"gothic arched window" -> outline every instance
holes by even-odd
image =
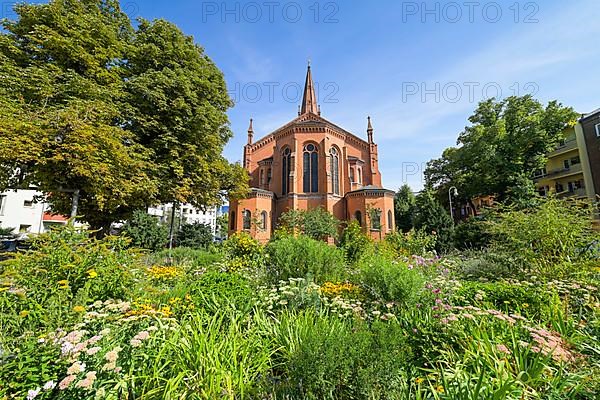
[[[358,177],[357,183],[362,184],[362,169],[360,167],[357,169],[357,173]]]
[[[246,230],[250,230],[251,228],[251,212],[248,210],[244,210],[242,214],[243,218],[243,229]]]
[[[360,211],[356,211],[355,214],[355,218],[360,226],[362,226],[362,215]]]
[[[283,151],[282,162],[282,194],[285,195],[290,192],[290,185],[291,163],[291,151],[288,147]]]
[[[332,182],[333,193],[337,195],[341,194],[340,193],[339,166],[339,156],[338,151],[333,146],[330,150],[330,170]]]
[[[355,182],[354,168],[352,167],[351,166],[349,173],[350,182],[353,183]]]
[[[392,211],[390,210],[388,210],[387,217],[387,226],[388,230],[392,230],[393,229],[392,216]]]
[[[262,211],[261,216],[261,228],[262,230],[266,230],[267,228],[267,213],[266,211]]]
[[[304,146],[303,157],[303,191],[306,193],[314,193],[318,192],[318,147],[310,143]]]

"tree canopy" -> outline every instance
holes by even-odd
[[[502,100],[491,99],[481,102],[469,120],[470,124],[458,137],[457,146],[446,149],[440,158],[432,160],[426,166],[425,175],[427,186],[436,189],[441,196],[446,194],[451,186],[457,187],[460,198],[466,202],[479,195],[496,195],[498,200],[522,201],[519,197],[533,195],[533,190],[522,185],[531,185],[531,177],[536,169],[542,168],[546,161],[546,154],[557,146],[563,135],[565,128],[574,123],[577,116],[571,107],[566,107],[555,101],[549,102],[545,107],[538,101],[528,95],[520,97],[512,97]]]
[[[398,191],[395,196],[394,202],[394,206],[396,226],[399,231],[406,232],[410,231],[414,225],[414,216],[416,204],[415,195],[414,195],[410,186],[405,183]]]
[[[230,164],[222,155],[223,148],[231,136],[226,111],[232,104],[221,72],[192,38],[183,34],[175,25],[163,20],[150,21],[140,20],[136,29],[115,0],[54,0],[46,4],[20,4],[15,7],[17,20],[3,20],[4,32],[0,33],[0,115],[0,189],[36,185],[45,193],[54,212],[69,214],[72,190],[80,190],[79,214],[94,227],[107,227],[111,222],[131,216],[133,211],[155,203],[184,202],[203,207],[216,204],[226,189],[238,194],[247,190],[247,179],[241,166]]]

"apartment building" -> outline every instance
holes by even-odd
[[[217,224],[217,218],[220,214],[221,208],[215,207],[210,207],[205,210],[195,207],[190,204],[185,204],[177,207],[175,211],[176,218],[176,222],[181,223],[190,223],[188,224],[199,223],[210,226],[213,236],[216,236]],[[156,217],[161,222],[165,224],[169,222],[173,211],[173,205],[170,203],[149,208],[148,213]]]
[[[581,138],[577,136],[576,126],[565,129],[564,138],[554,151],[547,155],[548,159],[545,168],[538,170],[534,175],[534,180],[539,193],[544,196],[553,194],[560,198],[570,197],[577,198],[593,198],[594,186],[589,180],[590,166],[586,159],[585,148]]]

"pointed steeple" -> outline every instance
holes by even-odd
[[[254,131],[253,130],[253,120],[251,117],[248,131],[248,145],[252,144]]]
[[[373,143],[373,129],[370,116],[368,116],[368,125],[367,129],[368,141],[369,143]]]
[[[307,70],[306,80],[304,90],[302,102],[300,111],[300,115],[308,113],[319,114],[319,110],[315,93],[314,85],[311,72],[310,62],[309,62]]]

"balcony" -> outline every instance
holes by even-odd
[[[552,170],[547,172],[546,174],[534,176],[534,180],[538,181],[542,179],[556,179],[582,173],[582,165],[581,163],[573,165],[568,168],[564,168]]]
[[[562,145],[558,147],[553,151],[548,154],[548,158],[552,158],[563,154],[573,150],[577,150],[578,148],[576,139],[572,139],[567,141]]]
[[[580,189],[576,189],[571,192],[569,191],[565,191],[557,194],[557,197],[562,198],[568,198],[573,197],[578,198],[582,198],[587,196],[586,189],[584,188],[578,188]]]

